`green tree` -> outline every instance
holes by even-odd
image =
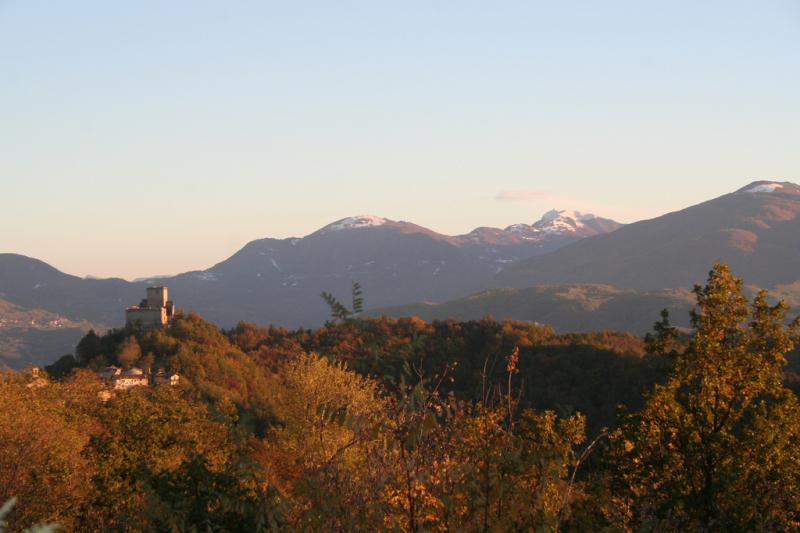
[[[101,414],[104,431],[91,438],[83,454],[95,467],[90,496],[86,501],[82,518],[84,529],[127,531],[151,530],[152,523],[163,523],[170,516],[184,521],[184,525],[205,526],[215,526],[207,520],[203,522],[195,509],[202,506],[206,511],[206,518],[227,516],[221,498],[213,498],[213,485],[224,479],[229,493],[236,494],[224,472],[233,460],[234,450],[228,429],[223,422],[212,420],[205,405],[189,401],[171,386],[153,389],[137,388],[115,397],[106,404]]]
[[[352,296],[352,311],[354,316],[358,316],[359,314],[363,312],[364,306],[364,301],[362,288],[358,282],[354,282],[351,290]]]
[[[78,362],[85,365],[103,353],[103,347],[101,339],[95,332],[94,330],[90,330],[81,340],[76,347],[75,353],[75,357]]]
[[[667,383],[655,386],[641,412],[625,416],[613,440],[611,454],[615,471],[610,492],[613,504],[607,514],[616,527],[652,530],[676,529],[756,531],[797,529],[800,503],[800,408],[794,394],[783,386],[781,368],[786,362],[783,355],[794,347],[798,330],[797,320],[787,327],[785,320],[786,305],[782,302],[770,306],[766,292],[760,292],[750,305],[742,292],[742,281],[733,276],[724,264],[715,264],[705,287],[696,286],[697,308],[692,314],[693,336],[684,351],[674,348],[674,332],[664,320],[658,325],[649,345],[665,352],[673,362]]]
[[[354,282],[351,289],[352,303],[351,309],[342,303],[330,293],[326,292],[321,293],[322,299],[326,302],[330,309],[332,319],[336,320],[345,321],[356,317],[363,312],[364,306],[364,301],[362,288],[358,282]]]

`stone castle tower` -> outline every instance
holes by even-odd
[[[126,308],[126,327],[138,327],[146,329],[160,328],[168,324],[174,314],[174,302],[168,299],[168,289],[164,286],[156,286],[154,287],[148,287],[146,291],[147,298],[142,300],[138,306],[134,306]]]

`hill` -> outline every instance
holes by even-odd
[[[106,324],[117,324],[124,320],[124,307],[141,299],[142,285],[133,284],[121,279],[86,279],[64,273],[40,260],[16,254],[6,253],[0,255],[0,298],[26,309],[43,309],[70,319],[79,321],[86,320],[92,322]]]
[[[620,289],[607,285],[554,285],[520,289],[496,289],[480,292],[471,296],[441,303],[421,303],[378,309],[369,314],[376,316],[417,316],[425,320],[440,320],[444,319],[473,320],[486,316],[491,316],[499,320],[525,320],[550,325],[558,331],[573,332],[602,330],[627,331],[637,334],[649,332],[662,309],[668,309],[677,326],[688,326],[688,312],[692,307],[695,300],[688,290],[639,291],[628,289]]]

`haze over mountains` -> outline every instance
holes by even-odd
[[[478,318],[489,313],[501,317],[553,323],[559,330],[626,329],[640,333],[656,319],[662,307],[688,311],[692,304],[685,291],[703,278],[716,260],[726,261],[747,283],[777,290],[792,299],[800,292],[800,187],[786,182],[755,182],[730,194],[654,219],[623,225],[605,218],[569,211],[551,211],[534,224],[516,224],[503,229],[482,227],[464,235],[447,236],[412,223],[367,215],[338,220],[303,238],[254,240],[229,258],[205,270],[149,280],[85,279],[65,274],[40,261],[13,254],[0,254],[0,298],[22,311],[43,311],[75,323],[114,327],[122,325],[125,307],[138,302],[145,286],[155,283],[167,285],[179,308],[195,310],[221,326],[230,327],[240,320],[289,326],[315,327],[328,318],[329,311],[318,295],[329,290],[346,302],[353,281],[361,283],[369,310],[390,314],[418,314],[426,318]]]
[[[12,254],[0,254],[0,294],[13,303],[29,308],[43,308],[71,317],[79,317],[111,325],[120,323],[124,306],[138,301],[144,284],[155,283],[168,285],[184,308],[198,310],[211,319],[228,326],[241,319],[292,325],[315,325],[327,318],[327,310],[319,298],[321,290],[347,293],[353,281],[359,281],[367,291],[372,305],[392,305],[422,299],[444,299],[460,296],[485,287],[508,264],[548,252],[585,237],[617,229],[621,224],[595,216],[553,211],[532,225],[519,224],[506,229],[480,228],[466,235],[447,236],[408,222],[398,222],[374,216],[353,217],[337,221],[303,238],[277,239],[268,238],[252,241],[231,257],[205,270],[185,273],[176,276],[130,282],[119,279],[84,279],[62,273],[41,261]]]

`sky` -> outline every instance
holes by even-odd
[[[609,1],[496,1],[311,2],[142,0],[137,2],[0,0],[0,250],[39,258],[70,274],[133,278],[208,268],[256,238],[303,236],[335,220],[360,213],[411,221],[446,234],[463,234],[476,227],[531,223],[551,208],[582,210],[626,222],[652,217],[728,193],[758,179],[800,182],[800,0]]]

